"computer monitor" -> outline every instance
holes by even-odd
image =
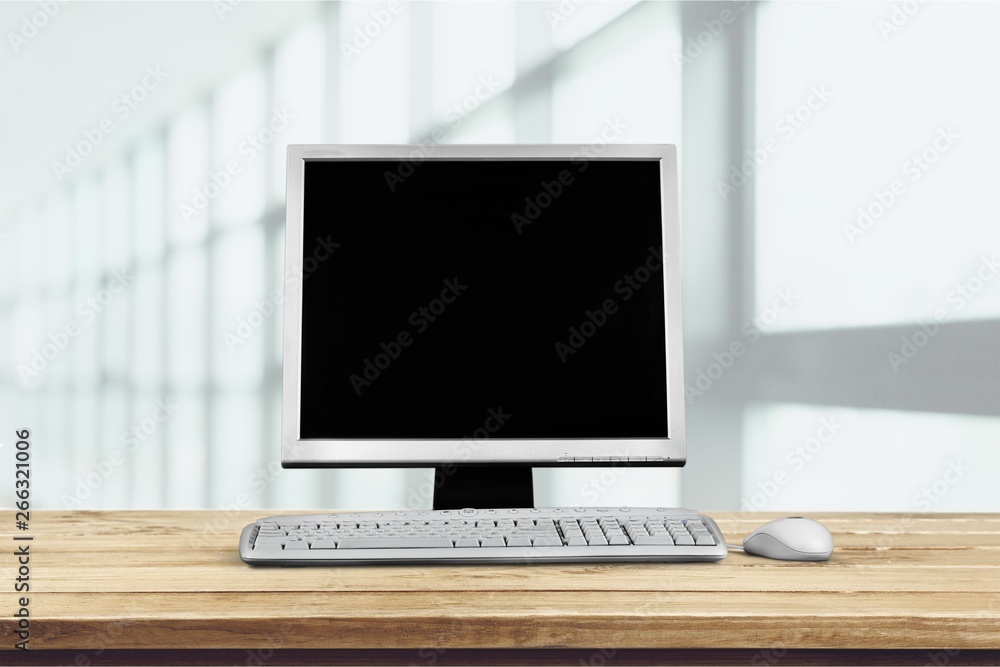
[[[282,427],[283,467],[435,467],[434,509],[532,507],[532,466],[681,466],[685,460],[676,147],[669,145],[293,145],[288,148],[285,258],[290,277],[285,286]]]

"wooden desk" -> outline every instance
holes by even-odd
[[[793,664],[1000,664],[1000,515],[815,514],[833,531],[837,551],[828,563],[791,563],[733,553],[719,564],[677,564],[284,568],[253,568],[239,561],[237,542],[241,527],[268,512],[148,511],[92,512],[32,511],[30,558],[30,655],[13,649],[19,594],[11,593],[15,572],[13,512],[4,511],[2,521],[0,663],[127,664],[162,661],[233,664],[468,664],[479,661],[514,664],[716,664],[727,662],[758,665]],[[779,514],[710,513],[732,543]]]

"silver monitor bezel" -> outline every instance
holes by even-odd
[[[679,202],[676,146],[672,145],[289,145],[287,151],[283,365],[281,452],[283,467],[428,467],[452,464],[558,466],[587,465],[610,465],[628,458],[630,465],[681,466],[686,460],[679,248]],[[534,160],[574,160],[657,160],[660,164],[662,203],[663,271],[666,323],[666,369],[668,429],[667,438],[533,439],[490,438],[487,443],[477,442],[472,437],[457,439],[305,439],[299,438],[303,251],[303,196],[305,162],[341,160],[362,161],[382,160],[409,161],[417,170],[423,161]]]

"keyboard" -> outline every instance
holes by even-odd
[[[565,508],[418,510],[295,515],[263,518],[243,528],[240,540],[240,556],[248,564],[289,566],[390,563],[438,563],[647,562],[715,561],[725,558],[728,551],[722,533],[711,518],[687,509],[598,507],[594,508]]]

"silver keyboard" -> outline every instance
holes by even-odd
[[[713,520],[692,510],[660,508],[564,508],[419,510],[277,516],[261,519],[243,529],[240,541],[240,556],[245,563],[265,565],[316,565],[433,562],[476,563],[596,562],[669,562],[722,560],[728,553],[724,537]]]

